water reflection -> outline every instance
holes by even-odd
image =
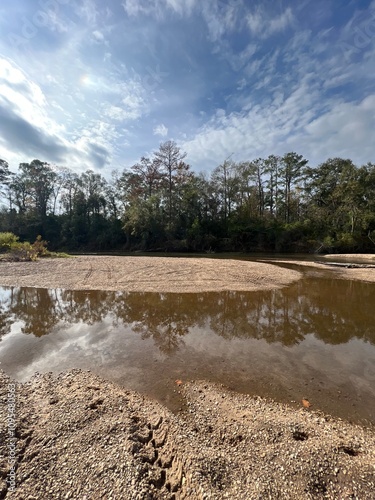
[[[67,324],[81,323],[91,325],[102,322],[110,316],[114,328],[120,324],[132,326],[132,330],[140,335],[142,339],[152,338],[156,346],[165,354],[173,354],[181,345],[184,337],[192,327],[202,327],[207,324],[214,333],[226,339],[241,338],[263,339],[270,343],[280,342],[287,347],[301,342],[308,334],[313,334],[326,343],[335,344],[345,343],[355,337],[375,344],[375,336],[373,308],[375,303],[375,287],[365,283],[320,278],[303,280],[286,289],[263,292],[231,292],[188,294],[138,293],[119,292],[52,290],[33,288],[17,288],[3,289],[0,299],[0,337],[10,333],[13,321],[22,322],[20,332],[42,337]]]
[[[233,292],[180,294],[53,290],[30,288],[3,288],[0,293],[0,366],[19,380],[26,380],[36,371],[64,370],[76,367],[95,370],[100,374],[152,395],[171,405],[171,382],[176,378],[204,378],[231,385],[238,390],[260,393],[285,400],[309,396],[319,402],[318,406],[330,412],[357,419],[375,420],[374,396],[375,374],[375,329],[373,325],[375,298],[375,287],[370,284],[312,276],[304,279],[285,289],[262,292]]]

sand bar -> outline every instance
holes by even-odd
[[[286,286],[300,279],[302,275],[298,271],[286,269],[270,264],[228,259],[130,256],[81,256],[68,259],[41,259],[36,262],[0,262],[0,286],[13,286],[68,289],[75,290],[112,290],[141,292],[190,293],[227,290],[242,291],[264,290]]]

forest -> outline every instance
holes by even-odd
[[[317,166],[310,166],[308,160],[294,152],[246,161],[236,162],[229,157],[208,174],[196,173],[188,163],[187,156],[174,141],[166,141],[149,157],[142,157],[138,163],[121,171],[113,171],[110,180],[91,169],[79,174],[72,169],[61,167],[36,159],[28,163],[21,163],[16,173],[11,171],[7,162],[0,159],[0,232],[12,232],[23,240],[34,241],[38,235],[48,241],[49,249],[75,252],[122,252],[143,251],[166,252],[288,252],[292,253],[375,252],[375,164],[355,165],[351,159],[331,158]]]

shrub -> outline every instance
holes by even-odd
[[[32,245],[28,242],[19,242],[19,237],[10,232],[2,232],[0,235],[0,252],[6,253],[6,260],[25,261],[36,261],[39,256],[44,256],[48,255],[47,242],[43,240],[40,235]]]
[[[8,252],[12,247],[14,245],[18,243],[19,237],[10,232],[0,232],[0,252]]]
[[[12,260],[17,261],[36,261],[38,256],[36,251],[34,250],[32,245],[28,242],[21,243],[19,242],[15,242],[8,253],[8,257]]]
[[[26,242],[19,242],[19,238],[12,233],[4,233],[6,232],[0,234],[0,252],[6,253],[1,260],[20,261],[36,261],[40,257],[70,257],[68,254],[51,252],[47,249],[47,241],[43,240],[39,234],[33,244]]]
[[[47,248],[47,241],[43,240],[42,239],[41,235],[38,235],[34,243],[31,245],[34,252],[36,253],[37,257],[49,256],[49,252]]]

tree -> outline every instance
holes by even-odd
[[[268,180],[266,183],[268,191],[266,195],[266,205],[269,207],[270,215],[276,218],[278,217],[279,195],[280,197],[279,186],[280,173],[281,161],[281,157],[274,155],[270,155],[265,161],[265,174],[268,175]]]
[[[0,158],[0,189],[2,185],[5,188],[0,190],[0,194],[4,197],[9,201],[9,185],[11,181],[11,178],[14,174],[10,172],[8,163],[4,160]],[[10,204],[10,209],[11,207],[11,202]]]
[[[294,152],[286,153],[286,154],[282,157],[281,162],[282,166],[280,174],[281,174],[284,188],[284,202],[285,222],[288,223],[291,221],[292,192],[293,186],[303,177],[304,173],[304,167],[307,165],[308,161],[304,159],[302,155],[298,155],[298,154]]]
[[[0,184],[7,184],[8,181],[11,174],[11,173],[9,170],[9,166],[7,162],[5,161],[6,160],[0,159]]]
[[[145,198],[152,196],[156,190],[160,187],[160,183],[163,177],[163,173],[161,171],[163,164],[156,158],[152,160],[146,157],[142,157],[139,163],[133,165],[132,170],[138,177],[144,190],[144,194]]]
[[[12,210],[15,206],[21,214],[26,212],[29,205],[29,189],[26,182],[25,178],[20,174],[16,174],[12,179],[8,185],[7,196],[9,204],[9,209]]]
[[[52,169],[48,163],[38,160],[34,160],[30,163],[21,163],[19,168],[21,172],[21,180],[30,196],[32,207],[41,221],[43,221],[47,215],[48,205],[53,193],[57,175]]]
[[[334,158],[326,161],[314,169],[308,169],[308,179],[306,183],[306,191],[309,197],[308,213],[316,228],[316,233],[324,243],[324,238],[333,245],[338,244],[341,239],[343,246],[354,244],[354,233],[360,219],[360,214],[363,207],[363,197],[364,193],[359,181],[359,171],[350,159]]]
[[[174,191],[175,187],[181,185],[185,179],[190,167],[183,161],[187,154],[180,149],[174,141],[167,141],[159,145],[159,150],[154,153],[154,157],[155,167],[161,170],[165,174],[167,190],[168,221],[168,225],[171,226],[173,218],[173,211]]]
[[[266,171],[266,162],[261,158],[259,158],[250,163],[250,168],[249,175],[250,173],[250,178],[254,183],[256,187],[257,198],[258,208],[258,214],[261,218],[264,214],[265,206],[264,179],[264,175]]]
[[[359,169],[359,174],[358,181],[361,187],[361,198],[362,216],[361,225],[364,232],[369,241],[375,246],[375,164],[371,163],[368,163]]]
[[[70,218],[73,214],[74,204],[73,202],[78,189],[79,189],[79,176],[67,168],[60,171],[60,175],[62,179],[62,185],[61,204]]]
[[[237,174],[237,164],[230,160],[229,156],[224,162],[213,170],[211,177],[211,182],[215,190],[220,203],[225,231],[227,232],[228,228],[228,219],[231,214],[235,204],[236,196],[239,190],[239,184],[240,186],[239,178]]]
[[[127,234],[129,240],[132,236],[140,246],[142,250],[158,247],[162,244],[165,237],[163,218],[163,213],[160,201],[160,195],[156,194],[144,200],[140,198],[138,200],[134,200],[125,213],[123,219],[123,227]]]

